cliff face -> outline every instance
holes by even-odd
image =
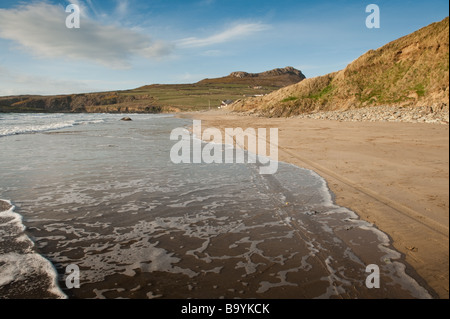
[[[0,98],[0,112],[69,112],[75,113],[86,112],[90,112],[133,113],[159,113],[165,110],[165,108],[151,104],[154,102],[152,98],[148,96],[121,95],[116,92],[110,92],[106,93],[101,93],[81,94],[62,96],[26,96],[8,97]]]
[[[261,98],[256,98],[240,101],[231,106],[236,110],[247,110],[254,109],[265,116],[286,116],[323,110],[343,110],[371,106],[387,105],[408,106],[419,106],[448,105],[449,93],[449,19],[447,18],[440,22],[432,24],[411,34],[394,41],[376,50],[371,50],[350,64],[343,70],[323,76],[307,79],[299,83],[281,89]]]

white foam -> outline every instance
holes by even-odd
[[[9,221],[0,225],[0,228],[8,228],[8,238],[2,237],[3,240],[11,240],[15,243],[26,243],[25,248],[21,248],[17,251],[0,254],[0,264],[3,264],[0,268],[0,287],[11,284],[19,283],[22,290],[23,288],[23,282],[31,280],[37,275],[44,275],[50,279],[50,283],[46,288],[48,292],[57,298],[62,299],[67,297],[60,289],[57,284],[57,273],[52,264],[42,256],[36,253],[33,248],[35,244],[22,232],[26,229],[22,222],[22,216],[14,212],[14,207],[9,200],[1,200],[12,206],[6,211],[0,212],[0,217],[10,219]],[[26,289],[23,296],[26,296]]]
[[[0,263],[2,263],[2,267],[0,269],[0,287],[11,283],[15,283],[33,279],[37,275],[44,274],[51,278],[51,284],[46,290],[59,299],[64,299],[68,297],[60,290],[57,284],[55,270],[48,260],[38,254],[32,253],[27,254],[7,253],[9,254],[0,255]]]
[[[153,292],[148,292],[147,294],[147,298],[150,299],[154,299],[163,297],[163,295],[154,294]]]
[[[287,274],[291,272],[298,272],[299,268],[292,268],[294,269],[290,269],[278,272],[277,278],[280,280],[278,283],[273,283],[265,281],[261,282],[260,281],[260,286],[258,290],[255,292],[260,293],[264,293],[273,288],[281,287],[286,286],[293,286],[297,288],[298,284],[289,282],[287,280]]]
[[[97,118],[93,120],[84,120],[76,121],[78,120],[56,121],[51,123],[39,124],[30,124],[8,125],[0,128],[0,136],[8,136],[13,135],[33,133],[51,131],[63,129],[72,127],[78,125],[83,125],[103,123],[105,121]]]
[[[338,296],[347,292],[343,286],[351,286],[351,282],[338,276],[338,271],[332,267],[332,263],[334,260],[330,255],[325,260],[325,264],[329,275],[320,279],[329,283],[329,285],[325,293],[314,299],[328,299],[333,296]]]

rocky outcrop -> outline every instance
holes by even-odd
[[[230,74],[230,77],[240,78],[251,77],[255,77],[258,75],[256,74],[249,73],[245,72],[239,71],[238,72],[234,72]]]
[[[259,73],[250,73],[242,71],[232,72],[229,76],[215,79],[206,79],[197,83],[200,84],[226,84],[230,83],[237,84],[246,84],[250,86],[260,86],[283,87],[303,81],[306,77],[301,71],[291,67],[285,67]]]
[[[301,80],[306,78],[301,71],[296,69],[292,67],[287,67],[283,68],[279,68],[268,71],[267,71],[260,73],[249,73],[240,71],[231,73],[230,77],[240,78],[251,77],[270,77],[287,75],[291,75],[298,76]]]

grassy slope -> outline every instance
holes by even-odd
[[[249,99],[234,105],[234,110],[243,110],[256,109],[261,113],[268,116],[286,116],[321,110],[336,110],[369,106],[386,105],[418,106],[444,103],[448,104],[449,92],[449,19],[447,18],[440,22],[432,24],[424,28],[390,43],[377,50],[371,50],[350,64],[344,70],[315,78],[307,79],[299,83],[287,87],[261,98]]]
[[[173,107],[182,110],[198,110],[207,108],[220,106],[221,101],[229,99],[234,100],[242,99],[245,96],[250,96],[260,94],[269,94],[280,87],[268,86],[259,89],[255,89],[245,84],[226,84],[219,83],[215,84],[192,84],[170,85],[154,85],[142,87],[134,90],[120,92],[120,94],[138,96],[150,96],[154,99],[154,103],[163,107]]]

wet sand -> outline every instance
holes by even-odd
[[[372,223],[390,236],[394,247],[404,255],[407,261],[414,269],[427,283],[442,298],[449,298],[449,126],[434,124],[371,122],[346,122],[290,118],[275,119],[261,118],[222,111],[203,112],[184,114],[179,116],[202,120],[202,127],[231,128],[279,128],[279,160],[313,170],[326,179],[330,188],[335,195],[336,204],[349,208],[358,214],[362,219]]]
[[[4,201],[0,200],[0,212],[6,211],[10,209],[11,207],[12,206],[8,203]]]

